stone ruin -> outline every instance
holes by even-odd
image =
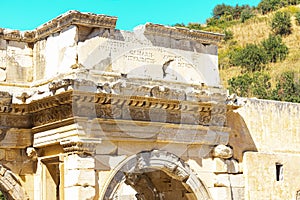
[[[221,86],[218,68],[218,44],[223,38],[222,34],[171,27],[149,23],[136,27],[132,32],[115,29],[117,17],[70,11],[48,22],[32,31],[23,32],[14,30],[0,29],[0,121],[1,125],[0,142],[0,189],[7,199],[31,199],[40,200],[57,199],[152,200],[247,199],[269,199],[273,197],[284,197],[298,198],[299,188],[289,186],[289,179],[293,174],[285,175],[283,187],[288,187],[287,194],[282,194],[279,189],[268,196],[264,194],[269,188],[256,181],[273,174],[270,170],[266,173],[257,166],[271,166],[275,168],[275,174],[280,162],[286,170],[290,168],[295,173],[300,171],[286,164],[291,159],[296,162],[300,162],[297,148],[299,144],[293,140],[299,134],[299,105],[249,99],[243,107],[228,102],[226,90]],[[275,138],[282,133],[281,129],[270,121],[289,115],[289,122],[285,122],[285,126],[293,135],[285,137],[295,146],[268,148],[273,145],[282,141],[266,137],[266,133],[273,132]],[[269,108],[277,110],[279,114],[268,118],[271,112]],[[256,159],[264,156],[265,160],[258,163]],[[282,153],[294,152],[286,158]],[[256,118],[259,109],[261,118]],[[273,152],[271,158],[267,151]],[[271,180],[275,184],[281,181]],[[256,178],[255,174],[263,174]],[[273,131],[273,127],[280,132]]]

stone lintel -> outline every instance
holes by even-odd
[[[121,141],[142,142],[150,142],[188,144],[213,145],[223,144],[226,145],[228,142],[230,128],[221,127],[210,127],[198,125],[170,124],[155,122],[147,122],[127,120],[99,119],[90,120],[86,118],[75,117],[74,119],[75,124],[64,126],[58,128],[45,131],[37,132],[34,135],[34,142],[33,146],[36,148],[42,148],[51,145],[60,144],[63,148],[65,152],[78,152],[93,153],[95,150],[97,145],[102,143],[102,141],[110,141],[117,142]]]
[[[74,124],[68,125],[64,125],[64,121],[59,128],[59,126],[55,127],[51,126],[45,129],[44,127],[42,128],[34,129],[34,134],[33,138],[34,138],[33,146],[36,148],[44,147],[46,146],[58,144],[62,141],[67,139],[78,138],[79,134],[78,130],[77,129],[77,125],[73,123]],[[74,122],[75,121],[69,120],[66,121],[70,122]]]
[[[92,121],[88,121],[83,118],[77,118],[78,130],[81,134],[80,138],[85,138],[91,140],[96,140],[98,139],[112,141],[132,141],[137,142],[150,141],[164,143],[202,144],[209,145],[215,145],[222,144],[226,145],[228,142],[230,129],[225,127],[211,126],[210,127],[198,125],[174,124],[163,123],[157,122],[149,122],[126,120],[100,119],[96,119]]]

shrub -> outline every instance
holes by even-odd
[[[272,30],[275,34],[283,36],[284,35],[289,35],[291,32],[292,23],[291,22],[291,17],[289,13],[287,12],[283,12],[280,11],[276,12],[272,20],[271,25]]]
[[[207,26],[215,26],[219,24],[220,22],[221,21],[215,18],[209,18],[205,20],[207,21],[206,22]]]
[[[281,36],[279,36],[269,35],[269,38],[262,41],[262,46],[263,48],[266,52],[269,63],[270,62],[276,63],[278,60],[282,61],[287,57],[289,50],[288,52],[288,48],[283,42],[282,44],[282,40]]]
[[[177,23],[172,26],[176,27],[185,27],[185,24],[183,23]]]
[[[270,76],[267,74],[259,72],[255,72],[252,77],[252,82],[251,89],[252,95],[258,98],[263,99],[268,99],[270,95],[271,85],[270,80]]]
[[[251,10],[249,9],[244,9],[241,13],[241,22],[243,23],[247,20],[253,17],[254,16],[255,16]]]
[[[230,30],[226,30],[225,28],[224,33],[225,34],[224,39],[225,41],[229,41],[229,40],[233,39],[233,32]]]
[[[282,74],[281,74],[276,85],[276,88],[272,91],[272,95],[271,98],[275,100],[283,101],[294,102],[300,103],[300,88],[299,77],[297,80],[294,72],[289,71]]]
[[[260,46],[253,44],[247,44],[246,47],[240,50],[238,50],[232,55],[232,59],[231,60],[233,65],[238,66],[244,67],[247,71],[251,71],[252,72],[257,71],[263,69],[264,66],[267,62],[267,56],[265,52]]]
[[[188,25],[186,27],[190,29],[199,30],[203,29],[202,28],[202,25],[199,23],[188,23]]]
[[[246,97],[255,97],[263,99],[267,99],[269,96],[271,88],[270,77],[269,75],[261,72],[257,72],[253,73],[245,73],[245,74],[234,77],[229,80],[228,79],[229,88],[228,88],[231,93],[235,93],[239,96]]]
[[[229,86],[228,88],[230,93],[234,93],[238,95],[239,96],[245,97],[249,97],[250,89],[252,81],[252,79],[249,73],[245,73],[245,74],[235,77],[232,78],[228,80],[228,84]]]

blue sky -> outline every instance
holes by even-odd
[[[90,12],[98,14],[104,14],[118,17],[117,26],[118,29],[127,30],[132,30],[135,26],[149,22],[167,25],[172,25],[176,23],[184,23],[193,22],[204,23],[206,18],[211,17],[212,11],[215,5],[223,3],[231,5],[240,4],[238,5],[248,4],[252,6],[257,5],[261,0],[212,0],[208,1],[200,0],[53,0],[49,1],[43,0],[1,0],[0,7],[0,27],[21,30],[31,30],[48,21],[69,10],[78,10],[82,12]]]

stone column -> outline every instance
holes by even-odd
[[[89,199],[93,199],[96,194],[96,180],[95,165],[95,161],[93,157],[79,154],[72,154],[65,157],[64,168],[64,189],[65,187],[64,195],[64,199],[81,200]]]

